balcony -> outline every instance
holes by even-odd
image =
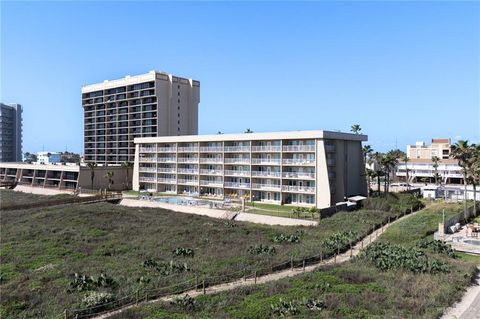
[[[224,185],[225,188],[234,188],[245,189],[249,189],[250,187],[250,183],[245,183],[229,182],[225,182]]]
[[[178,147],[178,152],[185,153],[194,153],[198,152],[198,147]]]
[[[160,153],[169,153],[176,152],[176,147],[158,147],[157,151]]]
[[[200,158],[200,163],[223,163],[223,159],[221,158]]]
[[[176,179],[166,178],[159,178],[158,181],[158,183],[171,184],[176,184]]]
[[[140,176],[139,179],[140,182],[156,182],[156,178],[154,177],[152,177]]]
[[[250,158],[225,158],[225,163],[232,164],[250,164]]]
[[[280,172],[264,171],[253,171],[251,172],[252,177],[264,177],[275,178],[279,178],[281,177],[281,173]]]
[[[224,148],[225,152],[250,152],[250,147],[248,146],[227,146]]]
[[[155,153],[156,151],[157,150],[153,147],[140,147],[140,152],[143,153]]]
[[[253,158],[252,160],[252,164],[263,165],[280,165],[281,163],[281,159],[273,158]]]
[[[158,157],[157,159],[157,163],[176,163],[176,158],[172,157]]]
[[[281,146],[252,146],[252,152],[281,152]]]
[[[212,181],[200,180],[200,185],[203,186],[219,187],[222,188],[223,186],[223,182],[221,181]]]
[[[179,168],[177,172],[180,174],[186,174],[197,175],[199,171],[196,169],[185,169]]]
[[[303,166],[310,166],[315,165],[315,160],[309,159],[284,159],[283,162],[284,165],[288,165]]]
[[[201,169],[200,172],[200,174],[205,175],[215,175],[220,176],[224,173],[223,172],[222,170],[213,170],[205,169]]]
[[[181,158],[181,157],[177,159],[177,162],[180,163],[198,163],[198,159],[197,157],[191,158]]]
[[[227,176],[235,176],[246,177],[250,177],[250,171],[236,170],[226,170],[224,175]]]
[[[206,147],[200,147],[200,151],[203,152],[223,152],[223,147],[221,146],[208,146]]]
[[[155,167],[139,167],[139,172],[156,172],[156,171]]]
[[[153,161],[153,163],[156,162],[156,158],[154,157],[140,157],[139,160],[141,162],[148,162],[152,163]]]
[[[315,179],[315,173],[299,172],[283,172],[282,174],[283,178],[290,179]]]
[[[282,185],[282,191],[287,192],[307,193],[315,193],[315,187],[301,186],[294,186]]]
[[[315,152],[315,145],[284,145],[283,147],[283,151],[286,152]]]
[[[199,181],[198,180],[184,179],[179,179],[178,182],[178,184],[191,185],[196,185],[194,186],[198,185]]]
[[[336,150],[335,146],[333,145],[325,145],[325,148],[326,152],[335,152]]]
[[[176,172],[175,168],[158,168],[157,171],[159,173],[171,173],[175,174]]]
[[[252,189],[264,190],[273,191],[280,191],[281,189],[281,185],[279,184],[259,184],[253,183],[252,185]]]

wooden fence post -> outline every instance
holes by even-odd
[[[198,291],[198,275],[195,275],[195,291]]]
[[[350,258],[352,258],[353,254],[352,242],[350,240]]]
[[[291,256],[291,263],[290,261],[291,267],[291,271],[293,271],[293,256]]]
[[[67,310],[68,309],[64,309],[64,319],[68,319]]]
[[[254,273],[254,282],[256,285],[257,281],[257,270],[255,270]]]
[[[243,280],[246,281],[246,270],[247,269],[243,268]]]
[[[203,291],[204,296],[206,293],[205,280],[202,281]]]
[[[362,238],[361,243],[361,248],[363,251],[364,245],[364,238]]]
[[[323,261],[323,253],[321,249],[320,251],[320,263],[324,262]]]
[[[305,272],[305,258],[303,258],[303,272]]]

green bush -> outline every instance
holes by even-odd
[[[356,241],[356,233],[351,231],[346,231],[348,232],[335,233],[330,236],[322,242],[322,246],[328,249],[328,250],[335,251],[338,249],[342,251],[343,250],[347,248],[348,248],[351,243]]]
[[[253,255],[275,255],[276,253],[276,248],[272,246],[264,245],[258,245],[260,246],[254,245],[256,246],[251,246],[248,248],[248,252]]]
[[[383,271],[393,270],[403,268],[411,271],[415,273],[428,273],[432,274],[441,273],[448,273],[449,269],[448,265],[440,261],[429,258],[424,252],[413,248],[407,248],[397,245],[378,243],[370,246],[361,252],[361,257],[372,262],[375,266]]]
[[[185,296],[174,298],[174,299],[170,301],[170,304],[181,307],[181,308],[186,310],[191,311],[195,310],[197,304],[196,303],[195,299],[186,294]]]
[[[193,258],[194,257],[194,253],[193,249],[187,248],[177,248],[173,251],[173,255],[176,256],[189,257]]]
[[[115,299],[113,295],[109,293],[91,291],[93,292],[89,292],[83,297],[82,302],[82,304],[86,307],[95,307],[114,301]]]
[[[74,276],[69,285],[70,289],[69,290],[70,292],[75,291],[83,291],[94,290],[99,287],[108,288],[117,288],[117,282],[110,276],[106,274],[102,273],[96,278],[92,276],[88,276],[84,274],[75,273]]]
[[[300,313],[299,309],[298,309],[295,301],[291,301],[289,302],[285,301],[280,298],[278,302],[270,305],[272,313],[274,316],[287,317],[293,316],[298,314]]]
[[[389,193],[389,194],[376,197],[372,197],[368,198],[363,202],[363,206],[365,209],[387,211],[399,213],[403,213],[410,212],[413,207],[414,211],[421,209],[424,205],[418,198],[411,194],[401,194]]]
[[[433,240],[423,239],[425,240],[421,240],[417,243],[417,247],[425,249],[431,249],[433,252],[446,255],[450,257],[455,258],[457,257],[454,250],[451,247],[440,240]]]
[[[289,235],[286,235],[282,233],[275,236],[274,235],[273,242],[278,243],[287,242],[292,243],[296,243],[300,242],[300,235],[297,233]]]

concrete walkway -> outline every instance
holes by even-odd
[[[332,258],[324,260],[323,262],[303,268],[303,267],[285,270],[271,274],[255,278],[242,279],[227,283],[208,287],[205,290],[205,294],[214,294],[235,289],[240,287],[266,283],[294,276],[305,272],[309,272],[313,271],[322,265],[335,264],[340,264],[350,260],[353,256],[357,256],[363,247],[365,247],[376,240],[379,234],[383,233],[387,228],[394,224],[411,216],[415,215],[422,211],[419,211],[401,218],[384,226],[357,243],[351,250]],[[199,291],[195,290],[188,291],[181,294],[171,295],[145,302],[139,304],[148,304],[167,301],[187,295],[194,297],[204,294],[204,292],[201,288]],[[108,318],[114,314],[118,314],[127,309],[135,307],[135,304],[124,308],[101,315],[93,318],[100,319]]]
[[[37,187],[21,185],[17,185],[13,190],[14,191],[42,195],[48,195],[69,194],[73,194],[73,190],[60,190],[56,188],[49,188]]]
[[[468,288],[462,299],[451,307],[447,309],[441,319],[480,319],[480,267],[479,265],[478,270],[476,277],[472,286]]]

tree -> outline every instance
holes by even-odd
[[[121,166],[126,170],[125,183],[126,189],[129,189],[129,171],[133,166],[133,164],[129,161],[128,160],[123,162],[122,161]]]
[[[434,177],[435,185],[438,185],[437,181],[439,176],[438,171],[439,164],[440,158],[436,156],[433,156],[431,159],[433,164],[432,165],[434,169]]]
[[[95,169],[97,166],[98,165],[94,162],[89,162],[87,165],[88,169],[89,168],[91,173],[90,178],[91,176],[91,188],[93,191],[94,187],[95,170]]]
[[[374,160],[376,165],[374,166],[375,170],[374,169],[375,175],[375,176],[377,179],[377,191],[379,195],[380,193],[380,180],[381,176],[384,176],[384,172],[382,168],[381,162],[384,155],[384,154],[379,152],[375,152],[372,156],[373,160]]]
[[[366,164],[369,157],[373,152],[373,148],[369,145],[366,145],[362,147],[362,150],[364,158],[364,163]]]
[[[361,128],[359,124],[355,124],[351,126],[351,132],[353,132],[355,134],[359,134],[361,130]]]
[[[477,211],[476,192],[477,194],[476,187],[479,183],[480,185],[480,145],[478,145],[472,144],[471,146],[472,156],[469,167],[468,172],[468,180],[471,185],[472,183],[473,189],[474,212],[474,216],[477,216]]]
[[[409,174],[408,163],[410,160],[406,154],[403,157],[402,155],[402,160],[405,166],[406,174],[407,191],[410,190],[409,178]]]
[[[370,184],[371,172],[373,172],[372,170],[366,167],[368,161],[368,164],[372,164],[371,155],[373,153],[373,149],[370,145],[367,145],[363,146],[362,150],[364,158],[365,171],[365,175],[367,178],[367,183],[368,191],[367,193],[369,197],[370,191]]]
[[[244,133],[253,133],[253,131],[249,128],[247,128]]]
[[[113,180],[114,172],[112,171],[107,171],[106,175],[104,176],[107,180],[108,178],[108,189],[110,192],[111,186],[114,182]]]
[[[459,140],[455,144],[451,146],[450,156],[458,161],[458,165],[460,166],[463,178],[464,186],[464,217],[466,221],[468,215],[467,201],[467,185],[469,176],[469,172],[471,168],[473,153],[473,149],[468,143],[468,141],[464,140]]]
[[[217,133],[218,135],[225,134],[223,132],[219,131]]]

